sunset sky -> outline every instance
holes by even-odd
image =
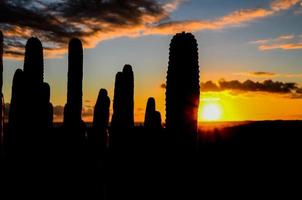
[[[16,68],[23,68],[23,51],[26,40],[31,36],[39,37],[46,49],[44,53],[45,58],[44,77],[51,87],[51,100],[54,106],[57,120],[61,118],[62,107],[66,103],[67,73],[67,58],[66,49],[69,37],[80,37],[84,43],[84,77],[83,88],[84,120],[91,120],[91,110],[94,106],[99,88],[106,88],[112,101],[113,95],[115,74],[123,68],[124,64],[132,64],[135,81],[135,118],[137,122],[143,120],[145,107],[148,97],[153,96],[156,100],[157,108],[165,119],[165,91],[164,86],[168,62],[169,46],[170,40],[175,33],[183,31],[193,32],[199,45],[200,81],[207,84],[202,84],[200,103],[200,119],[205,120],[202,116],[203,109],[210,105],[219,109],[219,117],[214,120],[229,121],[291,119],[302,119],[302,0],[169,0],[153,1],[149,0],[133,1],[123,1],[123,6],[119,5],[118,1],[103,0],[98,3],[91,1],[84,6],[78,1],[53,1],[42,0],[38,1],[13,1],[6,3],[0,3],[0,29],[4,32],[5,42],[4,75],[4,97],[7,104],[10,100],[12,79]],[[221,87],[218,82],[231,83],[228,87]],[[249,79],[255,84],[251,86],[243,83]],[[268,83],[269,87],[262,82],[269,79],[273,81]],[[297,84],[289,87],[288,82]],[[233,80],[238,82],[229,82]]]

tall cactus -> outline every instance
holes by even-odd
[[[23,134],[19,134],[20,131],[24,128],[25,124],[26,124],[24,120],[25,114],[25,103],[24,99],[25,95],[24,84],[24,73],[21,69],[17,69],[15,72],[13,79],[11,97],[10,107],[9,114],[9,133],[8,138],[10,143],[17,143],[22,139],[19,137],[25,135]]]
[[[130,128],[134,127],[134,77],[131,65],[125,65],[123,69],[124,81],[124,95],[125,107],[124,105],[125,113],[125,125]]]
[[[68,75],[67,98],[67,102],[65,106],[64,113],[64,125],[68,127],[72,126],[77,127],[81,126],[82,120],[81,114],[82,110],[82,92],[83,70],[83,50],[82,43],[79,39],[75,38],[70,40],[69,44],[68,65]]]
[[[3,81],[3,35],[1,31],[0,32],[0,144],[3,143],[4,135],[3,131],[4,117],[4,100],[2,91]]]
[[[171,41],[170,46],[169,64],[167,73],[166,90],[166,128],[171,131],[177,133],[181,133],[181,136],[190,140],[195,140],[198,127],[198,112],[200,88],[199,81],[198,45],[196,39],[191,33],[182,32],[175,35]]]
[[[42,95],[43,111],[42,116],[41,116],[43,120],[43,127],[48,127],[49,129],[52,125],[53,121],[53,106],[50,102],[50,87],[48,83],[43,83],[42,91]]]
[[[155,110],[157,109],[156,108],[155,99],[152,97],[150,97],[147,102],[146,110],[145,112],[145,116],[144,127],[148,129],[156,129],[161,128],[161,116],[159,112]]]
[[[27,42],[25,51],[24,68],[24,73],[28,80],[31,84],[36,84],[33,86],[37,86],[43,84],[44,72],[43,51],[43,49],[41,41],[37,38],[31,37]]]
[[[52,112],[49,107],[50,101],[49,103],[50,90],[49,85],[43,82],[44,76],[43,49],[41,41],[37,38],[32,37],[27,41],[25,49],[24,67],[23,72],[21,69],[17,69],[14,77],[12,89],[11,106],[9,117],[9,126],[10,134],[16,136],[16,140],[23,142],[39,143],[39,141],[43,133],[51,124],[48,118],[52,118]],[[29,105],[34,104],[34,107]]]
[[[94,108],[93,127],[93,132],[91,137],[90,138],[93,142],[94,143],[103,147],[104,148],[106,147],[107,137],[107,132],[109,120],[110,108],[110,99],[108,96],[107,90],[103,89],[102,88],[99,92],[97,100]]]
[[[115,83],[114,96],[113,109],[112,124],[112,128],[115,129],[124,129],[133,128],[134,126],[134,78],[132,68],[130,65],[125,65],[122,72],[118,72],[116,75]]]

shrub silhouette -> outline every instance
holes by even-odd
[[[90,135],[90,141],[97,145],[103,149],[107,148],[106,147],[107,138],[110,109],[110,99],[108,96],[107,90],[103,89],[102,88],[99,92],[97,100],[94,108],[93,127],[93,132],[91,137]]]
[[[175,35],[171,41],[170,46],[169,64],[168,66],[166,86],[166,128],[171,131],[182,133],[178,136],[183,137],[182,141],[187,141],[186,138],[190,141],[195,140],[198,124],[197,125],[200,88],[199,81],[198,47],[197,42],[194,36],[190,33],[183,32]]]
[[[69,44],[68,65],[68,75],[67,98],[67,102],[64,109],[64,125],[68,127],[80,127],[82,123],[82,119],[81,115],[82,109],[82,91],[83,69],[83,50],[82,43],[79,39],[75,38],[70,40]]]
[[[134,126],[134,78],[132,68],[130,65],[125,65],[122,72],[118,72],[116,75],[115,83],[114,96],[113,105],[112,128],[115,129],[126,129],[133,128]]]
[[[145,116],[144,127],[148,129],[156,129],[161,128],[161,116],[159,112],[155,110],[157,109],[156,108],[155,99],[152,97],[150,97],[147,102],[146,110],[145,112]]]
[[[0,32],[0,144],[3,143],[4,135],[3,131],[4,119],[4,99],[2,91],[3,83],[3,35],[1,31]]]

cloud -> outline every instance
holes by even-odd
[[[284,35],[274,38],[262,39],[250,42],[251,44],[255,44],[258,45],[258,49],[262,51],[274,50],[278,49],[285,50],[295,50],[302,49],[302,37],[297,35]]]
[[[272,72],[256,71],[257,72],[252,72],[238,73],[234,73],[237,75],[249,77],[255,77],[259,78],[259,77],[261,78],[274,77],[278,75],[278,74]]]
[[[274,0],[273,2],[272,0],[271,6],[272,10],[276,11],[285,10],[286,10],[297,4],[301,2],[301,0]]]
[[[272,11],[260,8],[258,9],[244,9],[233,12],[225,16],[212,20],[193,20],[181,21],[177,21],[162,23],[156,26],[148,28],[145,32],[147,34],[160,34],[167,35],[172,34],[176,32],[186,31],[191,32],[206,30],[215,30],[222,29],[228,27],[237,26],[247,22],[266,17],[272,15],[273,13]]]
[[[259,8],[238,10],[212,20],[203,20],[173,21],[169,18],[170,14],[178,8],[186,0],[170,0],[165,2],[153,0],[138,0],[140,1],[126,0],[121,1],[109,0],[98,1],[92,0],[56,0],[52,1],[40,0],[0,0],[0,29],[3,30],[5,37],[5,57],[18,58],[23,56],[24,46],[28,38],[32,36],[39,37],[43,43],[45,55],[49,58],[56,57],[62,55],[66,52],[67,45],[70,38],[77,37],[82,39],[85,48],[91,48],[100,42],[106,40],[124,36],[131,37],[159,34],[161,35],[174,34],[181,31],[189,31],[214,30],[241,25],[252,21],[270,16],[282,10],[288,9],[299,1],[273,1],[270,9]]]
[[[236,75],[247,77],[264,78],[280,77],[287,78],[302,78],[302,73],[288,73],[284,74],[282,73],[266,72],[262,71],[258,71],[256,72],[247,72],[233,73]]]
[[[204,92],[210,92],[225,91],[229,90],[230,91],[251,92],[264,92],[269,93],[286,94],[291,98],[301,96],[302,99],[302,92],[301,94],[302,88],[298,87],[297,83],[273,81],[271,80],[266,80],[262,82],[255,82],[251,80],[247,80],[243,82],[241,82],[237,80],[228,81],[224,80],[220,80],[217,84],[212,81],[208,81],[204,83],[201,83],[201,91]]]
[[[53,1],[31,0],[25,0],[21,1],[13,0],[2,0],[0,3],[0,29],[3,30],[5,37],[5,52],[7,57],[12,56],[19,56],[23,54],[23,49],[27,39],[31,36],[39,37],[43,42],[46,54],[52,56],[52,55],[63,54],[66,50],[66,46],[70,38],[77,37],[82,39],[85,47],[93,47],[100,41],[122,36],[137,36],[148,24],[157,23],[167,18],[169,14],[166,9],[171,10],[176,9],[176,6],[180,4],[180,1],[169,1],[168,4],[161,4],[156,1],[148,0],[133,1],[133,0],[116,1],[112,0],[102,1],[89,0],[85,1],[79,0],[57,0]]]

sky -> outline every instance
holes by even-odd
[[[0,27],[5,37],[4,74],[4,85],[3,92],[6,103],[10,101],[12,79],[16,68],[23,68],[23,56],[25,41],[31,36],[39,37],[44,47],[44,81],[49,83],[51,88],[51,101],[55,108],[55,119],[59,122],[62,118],[62,109],[66,101],[67,75],[67,58],[66,49],[69,38],[80,37],[84,44],[83,119],[91,122],[93,108],[99,89],[103,88],[107,90],[112,101],[115,75],[126,64],[132,65],[135,79],[135,120],[139,122],[143,121],[145,108],[148,97],[156,98],[157,108],[165,120],[165,91],[164,86],[167,68],[170,41],[175,33],[185,31],[194,33],[199,45],[199,58],[201,87],[200,110],[200,120],[208,120],[203,115],[210,104],[219,109],[217,120],[226,121],[261,120],[273,120],[280,119],[289,120],[302,119],[302,0],[173,0],[101,1],[69,1],[26,0],[22,1],[0,1]],[[246,80],[251,80],[253,84],[247,84]],[[229,83],[228,86],[221,86],[222,83]]]

